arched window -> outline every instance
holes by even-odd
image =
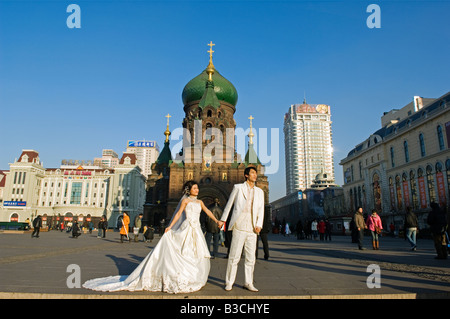
[[[434,184],[433,169],[431,165],[427,165],[426,169],[426,173],[428,192],[429,194],[430,202],[436,202],[436,194]]]
[[[206,125],[205,136],[205,140],[209,140],[213,137],[211,136],[212,134],[212,125],[211,123],[207,123]],[[209,110],[208,112],[210,112]]]
[[[409,161],[409,152],[408,145],[407,141],[404,141],[404,148],[405,162],[408,163]]]
[[[10,222],[17,222],[19,221],[19,217],[17,213],[13,213],[10,217]]]
[[[442,127],[443,126],[439,125],[437,127],[437,134],[438,140],[439,150],[444,150],[445,145],[444,144],[444,140]]]
[[[360,160],[359,165],[359,171],[360,179],[362,179],[363,178],[362,173],[362,164]]]
[[[419,140],[421,156],[424,157],[426,155],[425,144],[424,137],[422,133],[420,133],[419,136]]]
[[[207,112],[207,117],[212,117],[212,112],[213,111],[209,110]]]

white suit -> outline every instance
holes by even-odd
[[[245,251],[245,285],[253,285],[253,274],[255,262],[255,255],[257,239],[257,235],[254,229],[257,227],[262,228],[264,216],[264,192],[259,188],[255,186],[251,189],[247,182],[235,185],[222,215],[221,220],[226,221],[232,206],[234,207],[231,219],[227,226],[229,230],[233,230],[231,245],[228,260],[225,282],[227,286],[231,287],[235,280],[238,264],[244,247]]]

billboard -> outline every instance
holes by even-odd
[[[127,143],[127,147],[155,147],[155,141],[144,141],[146,140],[139,141],[133,140],[129,140]]]
[[[14,207],[21,206],[26,206],[26,201],[4,201],[3,204],[3,206],[16,206]]]

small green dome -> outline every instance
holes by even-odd
[[[237,102],[238,96],[236,89],[233,84],[226,79],[215,69],[212,77],[214,84],[214,91],[219,101],[224,101],[236,106]],[[201,100],[206,88],[206,83],[208,80],[208,75],[206,69],[202,73],[197,76],[187,83],[183,90],[182,96],[183,104],[186,105],[197,100]]]

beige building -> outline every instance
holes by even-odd
[[[131,153],[124,153],[119,163],[114,169],[81,165],[75,166],[63,165],[59,168],[44,168],[37,151],[33,150],[23,150],[18,160],[10,164],[10,170],[5,172],[6,176],[3,192],[3,201],[0,205],[0,222],[6,222],[13,221],[24,222],[28,219],[32,220],[38,215],[43,216],[43,222],[44,226],[50,225],[54,226],[62,221],[71,221],[75,219],[80,222],[93,221],[95,226],[102,215],[106,215],[109,221],[109,226],[113,228],[118,217],[124,211],[129,212],[131,218],[143,212],[143,206],[145,199],[145,179],[136,161],[135,155]]]
[[[340,163],[343,167],[344,175],[344,191],[346,207],[349,212],[354,212],[360,205],[366,213],[373,209],[377,210],[386,226],[392,222],[397,229],[402,228],[404,215],[406,207],[411,207],[418,215],[421,228],[426,228],[426,219],[430,203],[434,201],[444,205],[450,205],[450,92],[437,99],[426,99],[415,96],[412,102],[398,110],[393,110],[384,114],[381,120],[383,126],[349,152],[346,158],[342,159]]]
[[[159,155],[159,147],[156,141],[138,140],[140,141],[134,140],[128,140],[126,151],[132,153],[136,154],[137,163],[141,169],[143,174],[147,179],[152,173],[151,166],[155,163]]]

